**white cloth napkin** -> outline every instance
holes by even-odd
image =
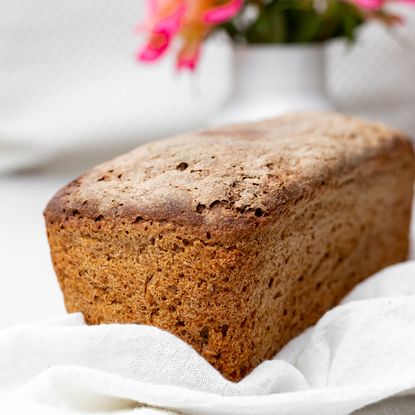
[[[396,394],[407,395],[415,394],[415,260],[393,266],[375,275],[355,288],[339,306],[325,314],[315,327],[308,330],[288,344],[273,360],[265,361],[238,384],[226,380],[188,345],[166,332],[153,327],[134,325],[112,325],[86,326],[80,313],[34,324],[17,326],[0,332],[0,414],[133,414],[202,414],[207,415],[236,414],[321,415],[330,414],[343,415]]]

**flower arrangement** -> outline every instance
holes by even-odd
[[[149,38],[147,44],[139,53],[138,57],[140,61],[154,61],[160,58],[167,50],[175,36],[180,36],[182,40],[182,45],[177,57],[177,68],[194,70],[199,58],[201,44],[214,29],[233,17],[239,12],[243,4],[243,0],[232,0],[227,2],[215,0],[148,0],[149,16],[146,22],[139,29],[149,31]]]
[[[224,29],[234,41],[257,44],[272,43],[299,43],[322,42],[332,38],[341,37],[353,40],[358,27],[370,19],[376,19],[390,26],[402,23],[402,17],[388,10],[387,6],[392,3],[400,2],[415,5],[415,0],[242,0],[148,0],[149,16],[139,30],[148,33],[147,44],[137,53],[140,62],[153,62],[162,57],[169,48],[174,38],[179,37],[182,43],[177,55],[176,65],[178,70],[195,70],[200,56],[201,45],[208,36],[217,29]]]

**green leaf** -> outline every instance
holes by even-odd
[[[342,37],[352,40],[356,37],[356,29],[365,22],[361,12],[354,4],[341,0],[327,0],[327,8],[323,11],[316,11],[313,0],[274,0],[270,1],[260,0],[246,0],[244,7],[254,4],[259,5],[260,11],[258,19],[248,27],[241,29],[233,22],[229,22],[222,26],[235,41],[244,41],[250,43],[301,43],[322,42],[332,38]]]

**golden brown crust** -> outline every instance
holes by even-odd
[[[130,222],[140,219],[173,222],[179,225],[208,228],[214,232],[216,228],[229,237],[240,238],[240,232],[249,233],[270,216],[276,216],[281,214],[287,201],[298,200],[320,185],[350,171],[363,162],[387,152],[397,146],[405,146],[411,151],[407,138],[381,125],[368,123],[342,115],[313,113],[309,114],[293,114],[262,122],[195,133],[159,141],[142,146],[120,157],[102,164],[87,172],[57,193],[45,210],[46,217],[52,220],[73,214],[91,218],[103,217],[114,219],[121,218]]]
[[[385,266],[404,259],[407,251],[414,164],[412,147],[405,137],[380,125],[367,123],[339,115],[296,114],[261,123],[222,129],[150,144],[95,168],[60,191],[48,205],[45,214],[53,262],[69,311],[82,311],[89,323],[130,322],[149,324],[168,330],[189,343],[229,379],[238,380],[264,359],[272,357],[285,343],[315,322],[358,282]]]

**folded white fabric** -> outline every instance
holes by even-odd
[[[36,324],[17,326],[0,332],[0,414],[132,414],[242,414],[343,415],[391,396],[415,393],[415,260],[391,267],[375,275],[354,289],[338,307],[330,311],[313,327],[291,342],[272,360],[264,362],[238,384],[226,380],[188,345],[166,332],[152,327],[135,325],[112,325],[86,326],[80,314],[74,314]]]

